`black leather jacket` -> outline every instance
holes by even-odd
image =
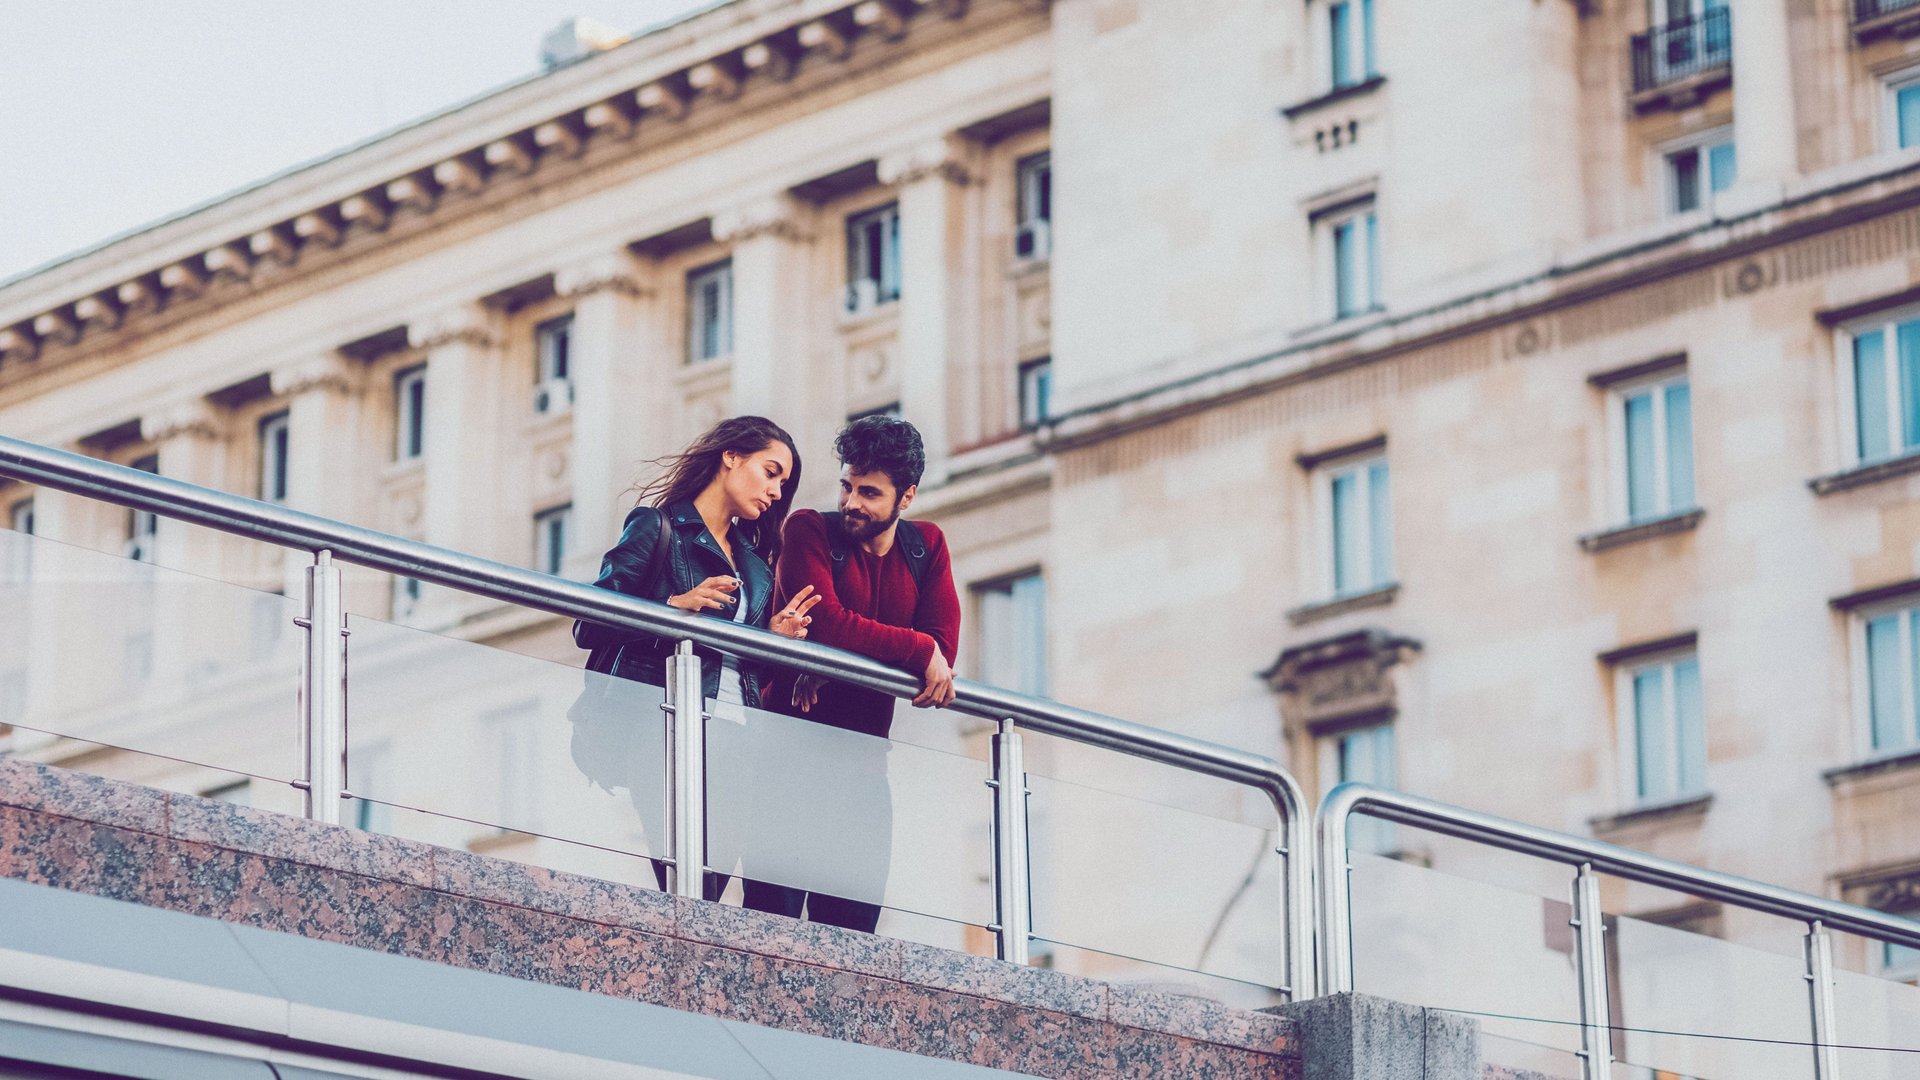
[[[605,554],[595,585],[628,595],[663,602],[713,576],[735,576],[735,572],[691,501],[666,507],[670,546],[654,581],[643,580],[661,538],[660,509],[639,506],[627,515],[619,542]],[[587,622],[574,623],[575,644],[591,651],[588,668],[664,687],[665,658],[673,652],[675,641]],[[740,601],[746,605],[744,624],[765,628],[770,621],[774,576],[770,567],[735,530],[731,538],[741,582]],[[723,658],[711,648],[695,646],[701,660],[703,695],[711,700],[717,692]],[[739,664],[745,703],[758,706],[763,673],[752,663]],[[703,610],[699,615],[733,621],[733,610]]]

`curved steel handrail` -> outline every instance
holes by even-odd
[[[865,657],[680,610],[517,567],[6,436],[0,434],[0,475],[309,553],[329,550],[335,559],[566,617],[694,641],[747,659],[789,667],[910,699],[920,691],[919,680]],[[1295,1000],[1313,996],[1312,903],[1313,830],[1305,795],[1294,777],[1268,757],[964,679],[956,679],[953,710],[992,721],[1010,717],[1027,729],[1255,788],[1268,795],[1281,822],[1289,994]]]
[[[1570,835],[1415,796],[1356,783],[1342,783],[1327,793],[1318,810],[1319,933],[1322,944],[1319,986],[1322,993],[1352,991],[1350,894],[1347,885],[1348,818],[1356,812],[1486,845],[1652,885],[1753,910],[1920,949],[1920,923],[1870,909],[1682,863],[1589,838]]]

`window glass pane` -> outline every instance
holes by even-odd
[[[1656,489],[1653,402],[1651,390],[1627,396],[1624,403],[1625,419],[1628,513],[1630,520],[1639,520],[1657,514],[1659,509]]]
[[[1695,503],[1694,474],[1690,396],[1690,385],[1685,382],[1669,385],[1665,390],[1666,449],[1669,477],[1669,510],[1678,511],[1693,507]]]
[[[1699,208],[1701,195],[1699,153],[1697,149],[1690,148],[1668,155],[1673,210],[1681,214]]]
[[[1856,399],[1857,449],[1861,461],[1877,460],[1892,455],[1891,438],[1888,428],[1888,404],[1886,397],[1885,340],[1882,331],[1872,331],[1855,336],[1853,366]]]
[[[1355,227],[1353,220],[1334,225],[1332,232],[1336,297],[1336,313],[1340,318],[1354,314],[1359,310],[1359,289]]]
[[[1730,141],[1712,146],[1708,151],[1709,165],[1709,182],[1712,191],[1719,192],[1728,189],[1737,179],[1737,160],[1735,144]]]
[[[1896,343],[1899,355],[1899,386],[1903,441],[1901,449],[1911,448],[1920,444],[1920,320],[1899,324],[1896,331]]]
[[[1364,76],[1369,78],[1376,74],[1375,45],[1373,11],[1374,5],[1373,0],[1361,0],[1361,37],[1363,53],[1362,64]]]
[[[1897,140],[1899,148],[1910,148],[1920,144],[1920,83],[1900,88],[1895,95],[1897,122]]]
[[[1635,673],[1633,677],[1634,723],[1636,749],[1637,795],[1644,801],[1670,796],[1669,764],[1673,755],[1668,736],[1668,714],[1665,690],[1666,667],[1655,667]]]
[[[1920,744],[1920,714],[1920,693],[1912,693],[1907,712],[1901,719],[1894,734],[1895,742],[1888,744],[1888,748],[1898,747],[1903,748]],[[1920,609],[1913,609],[1906,613],[1909,659],[1907,687],[1910,693],[1920,685],[1913,680],[1920,675]]]
[[[1365,303],[1369,309],[1378,306],[1380,302],[1379,243],[1377,221],[1376,215],[1370,211],[1365,217],[1366,239],[1366,290]]]
[[[1677,794],[1701,793],[1706,790],[1706,748],[1698,663],[1696,659],[1688,659],[1673,665],[1674,686]]]
[[[1350,8],[1346,0],[1329,5],[1330,33],[1330,46],[1333,86],[1338,87],[1346,86],[1355,81],[1350,62],[1351,39]]]
[[[1900,621],[1897,615],[1871,619],[1866,626],[1871,741],[1873,751],[1891,749],[1900,745],[1903,722],[1902,666],[1905,662],[1900,645]]]
[[[1348,472],[1334,477],[1331,484],[1332,496],[1334,577],[1336,593],[1344,594],[1358,589],[1361,570],[1359,562],[1359,538],[1361,534],[1357,493],[1358,479],[1356,473]]]
[[[1369,478],[1371,579],[1368,584],[1374,586],[1383,585],[1392,580],[1391,555],[1391,510],[1388,465],[1384,462],[1377,462],[1369,468]]]

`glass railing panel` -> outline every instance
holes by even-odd
[[[1813,1076],[1813,1054],[1804,1044],[1811,1042],[1811,1020],[1803,959],[1730,942],[1714,936],[1629,917],[1608,918],[1615,1058],[1626,1070],[1615,1073],[1624,1077],[1754,1078],[1758,1080],[1804,1080]]]
[[[1358,991],[1475,1016],[1488,1038],[1489,1063],[1568,1076],[1562,1067],[1581,1046],[1579,999],[1569,902],[1460,878],[1381,855],[1350,851],[1354,988]],[[1513,1053],[1518,1060],[1495,1059],[1494,1050]]]
[[[293,621],[303,613],[302,601],[11,531],[0,533],[0,723],[269,780],[287,782],[302,774],[295,707],[306,638]],[[143,781],[182,787],[186,778],[142,775]]]
[[[349,615],[347,788],[357,798],[347,807],[349,824],[653,887],[658,881],[644,857],[665,854],[665,723],[662,688],[375,620]],[[551,628],[559,654],[572,650],[561,624]],[[396,812],[405,807],[428,812],[440,820],[426,823]]]
[[[1850,1080],[1896,1080],[1920,1075],[1920,950],[1844,934],[1834,934],[1836,1028],[1834,1034],[1841,1075]]]
[[[759,709],[712,701],[707,702],[708,867],[717,873],[754,882],[966,924],[981,925],[993,922],[990,770],[983,761]],[[748,906],[757,906],[756,891],[747,893]]]
[[[1271,987],[1286,981],[1278,860],[1274,831],[1037,775],[1029,774],[1029,798],[1033,933],[1047,941]]]

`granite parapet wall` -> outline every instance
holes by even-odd
[[[105,779],[33,763],[0,759],[0,876],[293,934],[788,1030],[1047,1077],[1301,1078],[1297,1025],[1283,1016],[1239,1010],[1172,993],[1092,980],[758,913]]]

